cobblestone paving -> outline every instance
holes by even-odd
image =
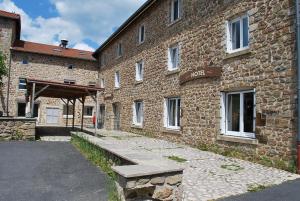
[[[150,153],[155,157],[162,157],[175,156],[188,160],[181,164],[185,167],[183,179],[183,201],[204,201],[217,199],[245,193],[253,186],[262,185],[266,186],[277,185],[289,180],[300,178],[300,176],[284,171],[237,159],[226,157],[209,152],[202,151],[183,145],[176,144],[161,140],[143,137],[127,133],[121,132],[100,131],[100,135],[106,140],[118,146],[133,150],[138,150],[140,154],[143,152],[148,155]]]

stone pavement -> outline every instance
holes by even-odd
[[[292,174],[288,172],[284,171],[237,159],[226,157],[209,152],[202,151],[190,147],[161,140],[124,132],[108,131],[100,130],[98,133],[99,137],[107,143],[123,149],[126,149],[130,152],[136,152],[140,156],[144,154],[148,158],[150,154],[155,159],[163,158],[166,159],[170,156],[176,156],[186,160],[186,162],[180,163],[184,168],[183,183],[183,195],[184,201],[204,201],[218,199],[241,194],[247,193],[249,189],[254,188],[259,185],[268,186],[277,185],[290,180],[294,180],[300,177],[300,175]]]

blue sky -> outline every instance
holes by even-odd
[[[74,0],[0,0],[0,9],[20,14],[22,18],[22,39],[35,42],[58,45],[60,40],[61,39],[67,38],[70,42],[71,47],[88,50],[94,50],[100,46],[129,16],[143,4],[147,0]]]

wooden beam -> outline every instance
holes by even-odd
[[[72,126],[72,130],[74,130],[75,114],[75,109],[76,99],[73,99],[73,113]]]
[[[48,85],[44,87],[35,94],[34,99],[37,99],[38,96],[50,86]]]
[[[61,100],[62,100],[64,104],[68,104],[67,103],[62,97]]]
[[[67,108],[67,112],[66,125],[66,129],[68,127],[68,123],[69,109],[69,98],[67,101],[67,106],[66,104]]]
[[[81,121],[81,131],[83,131],[83,124],[84,114],[84,110],[85,98],[87,97],[83,96],[82,99],[82,108]]]
[[[34,101],[35,93],[36,83],[33,83],[32,91],[31,98],[31,117],[34,118]]]
[[[96,112],[96,116],[95,131],[95,136],[97,136],[98,126],[99,112],[99,102],[98,101],[99,97],[99,93],[97,90],[96,98],[96,102],[95,100],[96,104],[96,108],[95,106]]]

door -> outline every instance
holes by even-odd
[[[99,110],[99,114],[98,127],[99,129],[103,129],[104,128],[105,118],[105,105],[100,105]]]
[[[113,105],[114,121],[114,130],[120,130],[120,103],[114,103]]]
[[[59,116],[60,111],[59,108],[46,108],[46,123],[49,124],[58,124],[59,122],[59,118],[60,114]]]

